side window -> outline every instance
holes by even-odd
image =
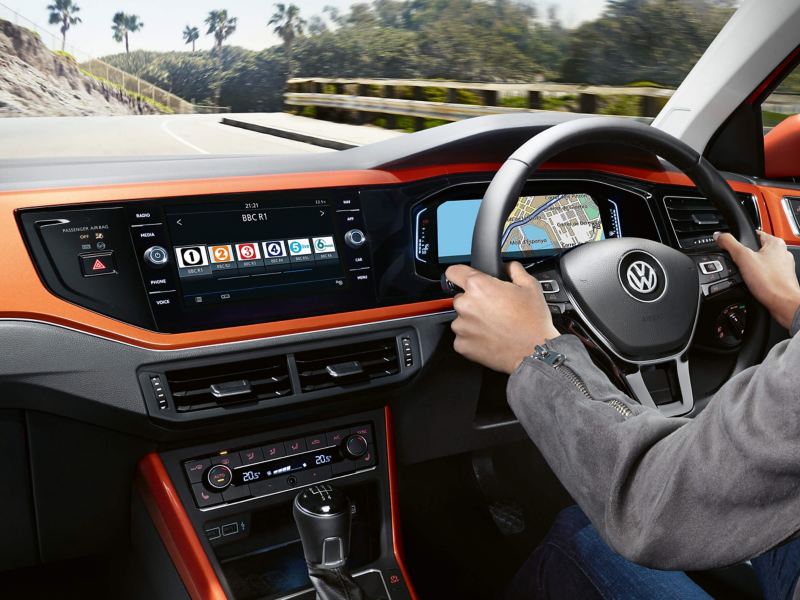
[[[762,104],[762,118],[765,134],[787,118],[794,115],[800,114],[800,67],[796,67]]]
[[[800,67],[796,67],[765,100],[761,107],[764,136],[764,159],[765,175],[770,179],[800,180]]]

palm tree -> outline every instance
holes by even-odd
[[[221,50],[223,42],[231,35],[235,32],[237,24],[237,18],[230,18],[226,10],[214,10],[209,12],[209,16],[205,19],[205,23],[208,27],[207,34],[213,34],[215,39],[215,49],[218,53]]]
[[[198,27],[190,27],[188,24],[183,31],[183,37],[186,44],[192,43],[192,52],[195,53],[195,43],[197,39],[199,39],[200,34]]]
[[[50,12],[49,19],[49,23],[54,25],[59,24],[61,25],[60,31],[62,35],[62,46],[61,50],[64,51],[65,45],[66,34],[71,25],[75,25],[82,22],[80,18],[75,15],[80,11],[80,7],[73,3],[72,0],[55,0],[55,3],[47,6],[47,8]]]
[[[294,3],[287,6],[283,3],[275,3],[276,11],[268,22],[268,25],[274,25],[273,32],[283,40],[288,65],[289,77],[291,77],[293,72],[292,53],[292,45],[296,37],[304,35],[303,34],[306,21],[299,16],[299,9]]]
[[[122,42],[124,39],[126,53],[129,53],[129,34],[134,33],[142,29],[144,25],[139,19],[138,15],[128,14],[121,12],[117,12],[112,19],[113,23],[112,29],[113,33],[113,39],[118,42]]]
[[[273,32],[281,38],[288,52],[292,44],[296,37],[304,35],[303,34],[306,21],[299,16],[299,8],[294,4],[286,5],[282,3],[275,3],[276,11],[268,22],[268,25],[275,25]]]

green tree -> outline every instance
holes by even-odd
[[[72,25],[82,23],[81,18],[76,15],[80,10],[80,7],[72,2],[72,0],[55,0],[55,3],[47,6],[47,8],[50,12],[49,17],[49,23],[55,25],[61,24],[60,30],[62,37],[62,45],[61,50],[64,51],[65,47],[66,34]]]
[[[215,50],[220,53],[224,41],[236,31],[237,23],[238,19],[234,17],[229,17],[227,10],[212,10],[204,21],[208,27],[207,34],[213,34],[215,41]]]
[[[680,83],[730,17],[733,10],[727,3],[708,0],[610,0],[600,17],[571,31],[569,47],[561,71],[561,80],[570,82],[620,85],[638,81],[650,81],[667,85],[676,85]]]
[[[268,22],[268,26],[274,26],[273,32],[280,37],[283,43],[288,63],[289,74],[290,78],[293,71],[292,60],[292,47],[296,38],[303,35],[306,21],[300,17],[300,9],[294,4],[277,3],[274,5],[276,10]]]
[[[118,42],[124,41],[126,53],[129,53],[129,34],[137,32],[143,28],[144,24],[139,19],[138,15],[128,14],[122,12],[118,12],[113,16],[112,23],[113,39]]]
[[[200,34],[198,28],[187,25],[184,30],[182,34],[186,44],[192,43],[192,53],[196,52],[195,51],[195,44],[197,39],[198,41]]]

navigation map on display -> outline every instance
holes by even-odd
[[[543,195],[521,197],[505,224],[501,240],[501,251],[504,257],[514,258],[531,256],[538,252],[546,253],[606,238],[598,206],[590,195],[583,193],[571,194]],[[437,235],[439,262],[450,263],[469,260],[471,252],[471,237],[481,200],[457,200],[442,203],[437,210]]]
[[[521,198],[506,222],[502,238],[501,251],[508,254],[526,253],[557,248],[569,248],[583,243],[603,239],[603,228],[598,207],[588,194],[560,194],[544,196],[526,196]]]

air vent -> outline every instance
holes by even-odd
[[[270,357],[170,371],[166,373],[167,381],[177,412],[186,412],[286,396],[292,393],[286,357],[280,355]]]
[[[302,392],[309,392],[339,386],[343,386],[377,379],[397,374],[400,370],[398,358],[397,342],[394,337],[378,340],[354,344],[342,347],[336,347],[296,353],[295,358]]]
[[[729,229],[722,215],[706,198],[698,197],[689,197],[667,196],[664,201],[670,223],[681,247],[686,248],[701,247],[713,243],[712,235],[716,231],[728,231]],[[748,194],[737,194],[743,207],[750,217],[755,226],[760,226],[760,219],[755,198]]]

